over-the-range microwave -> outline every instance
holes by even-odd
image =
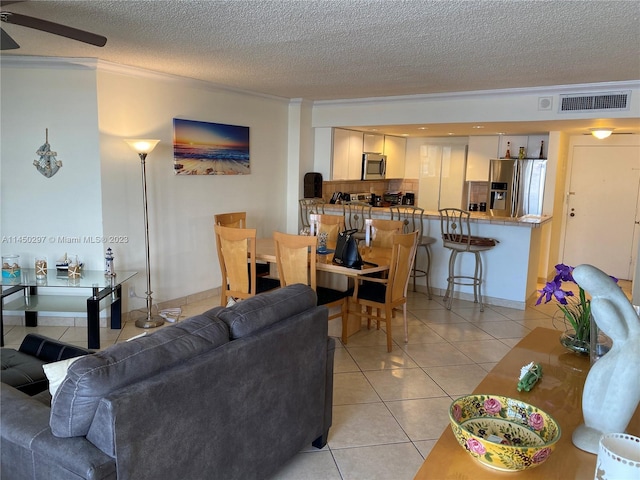
[[[386,163],[387,157],[384,155],[369,153],[364,153],[363,156],[362,171],[361,180],[367,180],[384,179],[386,172]]]

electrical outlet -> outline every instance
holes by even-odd
[[[136,289],[132,286],[129,286],[129,297],[131,298],[136,297],[135,290]]]

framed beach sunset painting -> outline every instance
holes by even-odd
[[[249,141],[249,127],[238,126],[179,119],[174,119],[174,171],[176,175],[239,175],[250,174]]]

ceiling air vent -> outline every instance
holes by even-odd
[[[571,94],[565,95],[560,95],[560,113],[571,112],[604,111],[620,111],[629,109],[629,100],[631,91],[625,91],[621,92],[610,92],[598,93],[590,95]]]

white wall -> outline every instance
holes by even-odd
[[[146,291],[143,213],[140,160],[122,139],[143,137],[160,139],[160,143],[147,159],[147,172],[152,286],[154,301],[164,301],[220,287],[221,281],[213,230],[213,214],[229,211],[246,211],[249,225],[256,228],[258,236],[271,235],[272,230],[286,230],[286,202],[288,155],[288,100],[234,92],[191,80],[154,74],[150,72],[91,61],[49,59],[40,67],[28,61],[25,69],[15,58],[9,63],[2,62],[2,193],[2,235],[42,234],[47,235],[113,235],[127,237],[124,243],[73,245],[73,251],[83,255],[89,269],[103,269],[104,249],[110,245],[114,251],[116,270],[135,270],[141,273],[127,284],[133,285],[140,296]],[[251,174],[242,176],[175,176],[173,168],[173,118],[249,126]],[[44,142],[44,127],[49,127],[49,141],[65,165],[51,180],[41,176],[31,164],[36,149]],[[47,245],[45,249],[3,244],[3,252],[45,253],[51,257],[72,250],[68,245]],[[130,300],[127,310],[144,307],[142,300]]]
[[[285,213],[287,166],[287,129],[288,101],[237,93],[211,88],[201,83],[187,80],[176,81],[160,76],[143,77],[101,70],[98,75],[98,95],[101,139],[105,234],[128,234],[131,239],[131,244],[114,249],[119,261],[116,267],[144,271],[144,238],[140,162],[136,154],[123,142],[123,138],[156,138],[162,141],[147,158],[147,170],[152,286],[155,301],[167,300],[219,287],[221,282],[213,229],[213,214],[232,211],[246,211],[248,227],[257,228],[258,236],[271,235],[272,231],[286,229]],[[242,176],[175,176],[173,168],[173,118],[178,118],[250,127],[250,150],[251,174]],[[146,290],[142,276],[135,279],[137,293]]]
[[[0,193],[1,207],[0,233],[3,239],[0,245],[2,253],[20,253],[22,266],[32,268],[35,255],[47,255],[51,267],[64,253],[77,254],[90,269],[102,269],[104,265],[104,246],[99,243],[92,243],[84,237],[102,237],[102,210],[98,124],[95,69],[62,64],[45,66],[29,65],[12,67],[3,63],[0,73],[1,85],[1,127],[0,167],[2,180]],[[64,166],[52,177],[47,178],[38,172],[32,162],[40,157],[35,153],[45,142],[45,128],[49,130],[49,144]]]

